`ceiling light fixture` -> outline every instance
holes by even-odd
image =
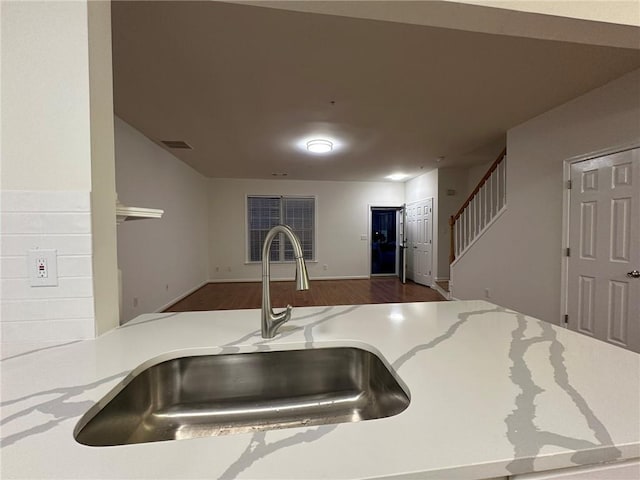
[[[307,142],[306,145],[307,150],[312,153],[327,153],[333,151],[333,144],[331,141],[323,139],[314,139]]]
[[[396,173],[394,174],[389,175],[385,178],[395,181],[400,181],[405,179],[409,176],[408,174],[400,173]]]

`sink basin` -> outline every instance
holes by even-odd
[[[76,428],[75,437],[78,442],[90,446],[110,446],[221,435],[275,429],[359,421],[394,416],[408,407],[409,397],[379,357],[369,351],[352,347],[329,348],[183,357],[162,362],[147,368],[109,394],[83,417]]]

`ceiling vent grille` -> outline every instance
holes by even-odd
[[[160,142],[169,148],[174,149],[193,149],[190,145],[183,141],[177,140],[164,140]]]

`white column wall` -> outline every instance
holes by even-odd
[[[88,6],[86,1],[55,1],[1,2],[1,129],[2,187],[1,212],[1,329],[2,343],[55,342],[95,337],[98,312],[94,309],[94,281],[95,275],[91,201],[92,173],[90,53],[96,62],[99,52],[92,52],[89,42]],[[27,257],[28,249],[57,249],[58,286],[31,287],[28,281]]]

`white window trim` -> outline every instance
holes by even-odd
[[[250,265],[261,264],[261,261],[251,261],[249,257],[249,230],[248,207],[248,199],[251,197],[260,197],[271,198],[275,197],[284,198],[312,198],[314,201],[314,230],[312,252],[312,259],[305,259],[305,263],[318,263],[317,257],[318,231],[318,199],[317,195],[308,195],[298,194],[294,195],[290,194],[245,194],[244,217],[244,248],[245,258],[244,265]],[[291,264],[295,263],[295,260],[290,260],[282,261],[279,260],[275,261],[271,261],[270,264]]]

